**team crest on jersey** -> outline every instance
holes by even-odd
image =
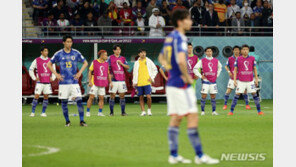
[[[74,62],[75,59],[75,56],[71,56],[71,58]]]

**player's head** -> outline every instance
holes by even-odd
[[[63,40],[64,48],[71,49],[71,48],[73,44],[73,40],[72,36],[68,35],[65,35],[63,38]]]
[[[98,53],[99,58],[103,59],[105,62],[108,58],[107,51],[105,50],[100,50]]]
[[[240,47],[236,45],[236,46],[233,47],[233,53],[235,56],[239,56],[240,52]]]
[[[139,49],[138,53],[140,54],[138,54],[141,58],[145,58],[147,53],[145,49]]]
[[[46,46],[42,46],[41,49],[41,55],[45,56],[43,57],[48,57],[48,53],[49,51],[47,47]]]
[[[213,51],[212,52],[212,47],[207,47],[206,49],[205,47],[205,52],[206,56],[211,57],[212,57]]]
[[[188,43],[188,54],[192,54],[193,50],[193,48],[192,43],[188,42],[187,45]]]
[[[120,55],[121,53],[121,49],[120,45],[114,45],[113,47],[113,51],[115,55]]]
[[[241,49],[241,53],[243,56],[247,56],[249,53],[249,49],[250,49],[248,45],[244,44],[245,45],[242,45]]]
[[[177,9],[173,11],[172,18],[172,23],[175,28],[180,28],[186,31],[190,30],[192,25],[192,22],[189,11],[186,9]]]

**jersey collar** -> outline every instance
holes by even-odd
[[[40,58],[44,60],[47,60],[48,58],[47,56],[46,58],[42,55],[40,55]]]
[[[68,54],[72,53],[72,47],[69,53],[65,52],[64,48],[63,47],[63,52],[64,54]]]

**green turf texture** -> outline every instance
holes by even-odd
[[[127,167],[161,167],[170,166],[167,161],[169,153],[167,139],[167,130],[169,118],[166,114],[166,104],[152,104],[152,110],[153,116],[140,117],[140,108],[138,104],[126,104],[126,110],[129,116],[125,117],[120,116],[120,108],[118,102],[115,107],[115,117],[100,117],[96,116],[98,107],[94,105],[91,110],[92,116],[84,118],[89,127],[79,127],[79,116],[70,116],[72,127],[64,127],[65,121],[62,112],[61,106],[53,105],[49,105],[47,110],[48,118],[40,117],[42,105],[39,104],[36,109],[36,117],[29,117],[31,110],[31,105],[24,105],[23,110],[22,121],[23,167],[83,167]],[[206,116],[199,116],[199,131],[204,152],[213,157],[221,159],[221,153],[266,153],[266,159],[263,161],[221,161],[220,164],[211,166],[228,167],[266,167],[272,166],[273,158],[273,107],[272,100],[265,100],[261,103],[262,111],[266,114],[263,116],[258,116],[253,102],[251,105],[252,109],[247,111],[245,108],[242,100],[240,100],[236,108],[233,116],[227,116],[228,110],[222,111],[223,101],[217,101],[217,112],[221,115],[215,116],[211,116],[211,108],[210,101],[206,102]],[[179,154],[185,157],[193,160],[194,156],[194,152],[191,146],[186,133],[186,120],[184,120],[180,129],[179,144]],[[32,147],[36,145],[60,148],[59,152],[47,155],[35,156],[27,156],[31,154],[41,153],[46,150]],[[69,115],[78,114],[76,105],[69,105]],[[106,104],[102,113],[109,114],[109,108]],[[177,164],[176,166],[196,166],[196,164]]]

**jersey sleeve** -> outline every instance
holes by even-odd
[[[175,42],[175,46],[173,46],[177,48],[177,53],[178,53],[182,52],[187,53],[187,47],[188,49],[187,42],[180,37],[175,41],[173,42]]]
[[[111,58],[110,57],[112,56],[109,56],[107,60],[109,66],[111,66]]]
[[[58,63],[59,59],[59,56],[61,56],[57,53],[55,54],[54,55],[51,59],[51,61],[50,59],[51,63]]]
[[[90,71],[93,71],[94,70],[93,66],[93,62],[92,62],[89,68]]]
[[[78,61],[83,63],[85,60],[84,56],[79,52],[78,51],[77,58]]]

